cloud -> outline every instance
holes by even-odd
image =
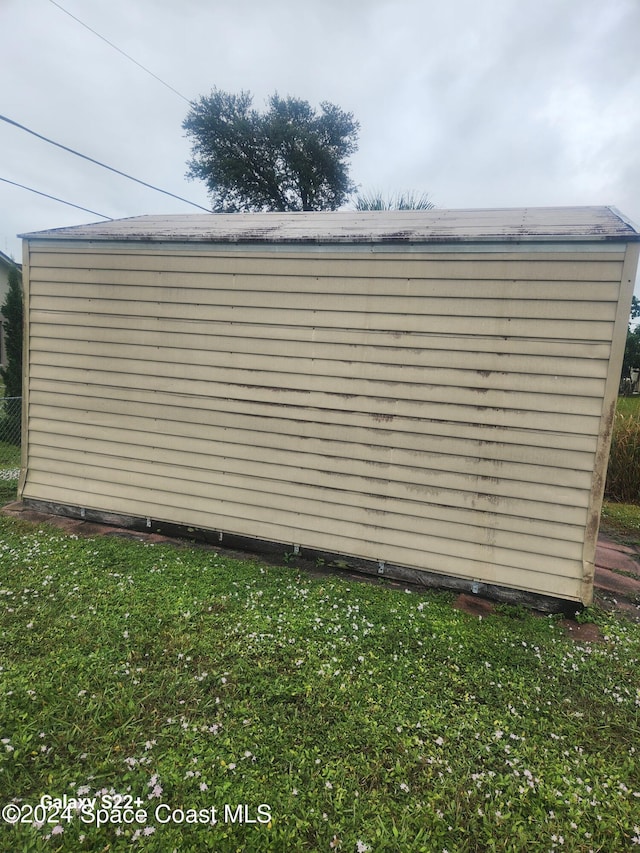
[[[634,220],[640,220],[640,180],[638,162],[640,66],[635,42],[640,28],[640,4],[633,0],[450,0],[446,4],[417,0],[271,0],[244,0],[213,4],[206,0],[136,0],[111,0],[107,5],[60,0],[61,4],[190,99],[209,92],[214,85],[230,91],[251,90],[259,107],[273,91],[305,98],[316,105],[327,99],[354,113],[361,124],[360,149],[353,159],[352,178],[365,189],[428,191],[441,207],[614,203]],[[2,113],[104,162],[201,204],[208,202],[203,184],[185,180],[189,147],[180,125],[189,107],[183,100],[45,0],[34,6],[17,0],[0,2],[0,24],[6,37],[0,63],[5,84]],[[190,208],[98,169],[8,127],[0,126],[4,176],[114,216],[164,212],[190,212]],[[86,221],[86,214],[0,184],[0,249],[20,252],[16,232]]]

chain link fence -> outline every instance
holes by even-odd
[[[0,480],[17,480],[20,472],[22,397],[8,397],[0,400]]]

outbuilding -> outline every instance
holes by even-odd
[[[638,257],[639,231],[612,207],[146,216],[24,235],[24,286],[26,303],[23,462],[18,495],[29,505],[71,515],[147,526],[176,525],[213,536],[283,544],[291,553],[330,552],[373,573],[511,598],[523,595],[588,604],[592,597],[595,548],[617,392]]]

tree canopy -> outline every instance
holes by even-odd
[[[254,211],[334,210],[341,206],[355,190],[348,173],[348,158],[356,151],[359,126],[353,115],[328,102],[323,102],[318,113],[307,101],[290,97],[282,98],[277,93],[269,98],[267,111],[261,113],[252,106],[253,99],[250,93],[244,91],[237,95],[214,89],[211,94],[193,102],[183,125],[193,147],[187,177],[205,180],[215,210],[219,212]]]
[[[623,380],[630,377],[632,369],[640,368],[640,325],[636,325],[632,330],[630,323],[627,331],[627,335],[621,375]],[[640,301],[633,295],[629,321],[640,318]]]

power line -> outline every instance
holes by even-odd
[[[110,220],[113,218],[103,214],[81,206],[40,191],[35,189],[8,179],[0,177],[0,181],[23,189],[58,202],[98,216],[104,219]]]
[[[66,9],[55,0],[50,0],[51,3],[82,26],[144,71],[190,105],[192,101],[181,93],[127,53],[74,15]]]
[[[164,190],[132,176],[93,158],[83,154],[73,149],[36,132],[17,122],[3,115],[0,115],[1,120],[26,132],[48,143],[112,172],[153,190],[159,192],[193,206],[210,214],[211,210],[169,191]]]

